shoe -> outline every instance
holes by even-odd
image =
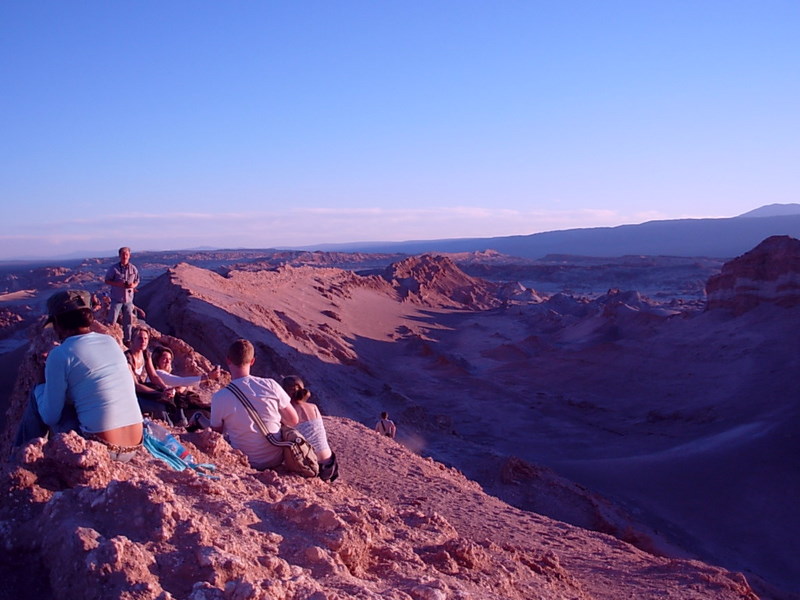
[[[186,426],[186,431],[190,433],[197,431],[204,428],[200,421],[201,413],[197,412],[190,417]]]

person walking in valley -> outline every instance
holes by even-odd
[[[385,412],[381,412],[380,419],[376,424],[374,429],[381,434],[391,438],[395,438],[396,432],[396,427],[393,421],[390,421],[388,413],[384,411]]]

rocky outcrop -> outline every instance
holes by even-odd
[[[660,598],[676,594],[686,600],[757,600],[743,577],[702,563],[656,557],[610,538],[511,508],[488,495],[456,471],[417,456],[392,441],[346,419],[325,419],[342,464],[342,479],[332,485],[279,471],[256,472],[220,435],[210,430],[179,436],[198,462],[216,465],[213,479],[189,469],[179,472],[142,451],[127,465],[110,461],[104,448],[73,433],[60,434],[47,444],[41,438],[22,449],[0,472],[0,525],[7,559],[0,564],[4,585],[0,597],[21,600],[44,598],[76,600],[101,598],[219,600],[245,598],[298,600],[337,599],[483,600]]]
[[[393,285],[402,299],[422,304],[444,307],[456,307],[477,310],[492,308],[502,304],[498,297],[499,285],[467,275],[448,257],[426,254],[409,258],[390,265],[384,272],[383,277]]]
[[[768,303],[784,307],[791,307],[800,304],[800,240],[787,236],[773,236],[766,239],[750,251],[724,265],[721,273],[709,279],[706,288],[708,300],[707,309],[726,309],[738,315],[748,311],[762,304]]]

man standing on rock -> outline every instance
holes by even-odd
[[[288,395],[278,383],[272,379],[250,376],[250,370],[255,360],[254,347],[248,340],[238,339],[230,346],[226,360],[232,378],[231,385],[235,385],[251,403],[270,433],[279,434],[282,423],[288,426],[295,426],[298,422],[298,416]],[[233,447],[242,451],[247,456],[252,467],[259,470],[279,466],[283,459],[283,448],[270,443],[253,422],[247,410],[233,392],[223,387],[213,395],[211,402],[211,428],[225,435]]]
[[[117,321],[122,311],[123,343],[128,347],[132,333],[134,308],[133,301],[134,293],[140,281],[138,269],[130,262],[131,250],[127,247],[122,247],[118,251],[120,261],[112,266],[106,274],[105,283],[111,286],[111,303],[108,324],[113,326]]]

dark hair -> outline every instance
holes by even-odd
[[[165,354],[170,354],[174,358],[174,352],[170,348],[163,346],[157,346],[152,352],[152,358],[154,362],[157,362],[160,357]]]
[[[93,314],[91,309],[87,308],[83,308],[63,313],[54,317],[54,322],[61,328],[67,330],[73,330],[86,327],[90,327],[93,321]]]
[[[381,412],[381,419],[388,419],[388,413],[384,411],[385,412]]]
[[[282,382],[282,386],[284,389],[293,384],[298,385],[302,388],[303,380],[299,376],[295,375],[291,375],[283,378]]]

